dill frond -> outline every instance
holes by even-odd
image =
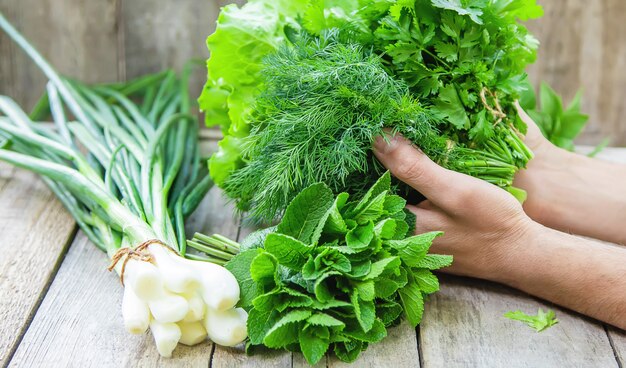
[[[240,208],[250,208],[252,218],[270,220],[277,216],[300,190],[316,182],[325,182],[336,192],[345,191],[357,193],[372,185],[383,170],[371,153],[372,140],[387,127],[393,128],[415,143],[427,154],[436,160],[447,154],[446,139],[439,134],[432,118],[421,104],[411,96],[405,83],[390,76],[383,67],[379,57],[355,44],[337,42],[333,37],[303,40],[293,46],[286,46],[266,59],[263,71],[264,86],[253,113],[254,123],[250,136],[246,138],[244,156],[248,165],[233,173],[225,185],[226,194],[237,200]]]

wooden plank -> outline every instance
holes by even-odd
[[[14,168],[0,162],[0,255],[0,331],[0,366],[5,366],[42,298],[57,269],[75,231],[74,222],[54,196],[34,174]]]
[[[195,59],[202,61],[208,57],[208,52],[205,41],[207,36],[213,32],[221,3],[220,1],[193,0],[180,0],[175,2],[167,0],[134,0],[122,2],[121,19],[123,26],[123,52],[125,56],[124,65],[124,72],[127,78],[131,78],[151,72],[157,72],[167,68],[182,69],[186,62]],[[206,79],[206,70],[203,66],[195,69],[190,82],[190,96],[199,96]]]
[[[626,366],[626,331],[616,329],[616,328],[609,327],[607,330],[613,346],[615,354],[615,358],[620,366],[620,368]]]
[[[329,354],[322,358],[317,364],[313,366],[309,365],[305,358],[304,358],[303,354],[299,353],[292,353],[292,368],[327,368],[331,364],[330,361]]]
[[[292,366],[292,354],[284,351],[270,351],[257,354],[253,356],[246,356],[243,345],[235,347],[231,348],[216,346],[212,359],[211,367],[218,368],[266,368],[286,368]]]
[[[178,346],[171,359],[159,358],[150,333],[140,336],[129,335],[124,329],[120,311],[122,288],[116,275],[106,271],[107,257],[97,250],[81,233],[74,242],[41,306],[10,363],[11,367],[47,366],[108,367],[155,367],[170,366],[205,367],[209,365],[213,344],[207,342],[195,347]],[[230,215],[233,211],[224,203],[219,189],[213,188],[195,214],[194,225],[202,224],[202,228],[193,228],[190,230],[200,230],[208,228],[215,232],[234,238],[237,233],[237,225]]]
[[[10,0],[0,2],[0,11],[4,13],[9,21],[46,57],[57,70],[64,74],[89,83],[95,82],[114,81],[118,79],[118,69],[116,8],[118,1],[48,0]],[[4,33],[0,31],[0,48],[2,56],[0,62],[0,94],[10,96],[27,109],[31,108],[43,92],[46,81],[45,77],[20,49],[13,44]]]
[[[626,148],[607,147],[598,153],[595,158],[607,161],[618,163],[626,164]],[[587,154],[593,151],[594,147],[590,146],[576,146],[576,151],[581,154]]]
[[[427,304],[420,332],[420,338],[423,366],[429,367],[535,367],[616,367],[613,352],[603,326],[582,316],[538,300],[503,286],[477,280],[443,276],[441,291],[432,296]],[[539,308],[556,310],[559,324],[541,333],[537,333],[523,324],[503,317],[507,311],[519,309],[528,313],[535,313]]]
[[[626,125],[621,121],[626,111],[626,106],[623,102],[626,98],[626,74],[622,72],[626,67],[626,44],[621,36],[626,34],[626,3],[622,0],[599,0],[595,1],[575,0],[566,1],[542,1],[546,16],[529,23],[530,30],[541,42],[537,63],[529,68],[529,74],[535,86],[540,81],[547,81],[569,102],[579,88],[584,89],[583,110],[591,116],[590,124],[579,141],[595,145],[607,136],[611,136],[615,145],[626,145]]]

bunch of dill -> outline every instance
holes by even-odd
[[[331,37],[298,40],[294,46],[285,46],[265,59],[263,71],[264,87],[256,101],[251,134],[246,139],[243,155],[248,164],[231,175],[225,185],[226,194],[237,200],[240,210],[249,210],[253,218],[270,220],[280,213],[299,191],[315,182],[323,182],[336,192],[361,193],[373,184],[383,171],[371,152],[373,138],[383,133],[383,128],[389,127],[417,143],[426,154],[437,161],[449,156],[446,138],[439,134],[431,117],[416,99],[411,96],[405,83],[390,76],[383,68],[379,58],[356,44],[342,43]]]

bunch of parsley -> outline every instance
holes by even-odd
[[[241,245],[241,252],[225,265],[238,279],[241,289],[241,306],[248,310],[249,348],[259,345],[276,349],[282,348],[302,352],[310,364],[315,364],[331,349],[339,359],[347,362],[354,361],[369,344],[382,340],[387,334],[386,328],[398,323],[403,315],[413,327],[419,324],[423,313],[424,297],[439,290],[438,278],[430,271],[451,265],[452,256],[427,254],[433,240],[442,233],[435,232],[411,236],[415,218],[404,211],[405,199],[390,193],[390,175],[386,172],[362,198],[353,201],[345,191],[335,197],[329,187],[322,183],[315,184],[302,191],[289,205],[282,220],[277,227],[251,234]]]

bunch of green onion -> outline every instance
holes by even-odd
[[[59,76],[50,65],[0,14],[0,25],[40,68],[48,78],[47,92],[29,117],[11,98],[0,96],[0,160],[39,174],[72,215],[84,233],[114,261],[110,268],[116,270],[125,286],[122,312],[126,329],[132,333],[142,333],[151,328],[160,355],[169,356],[179,342],[192,346],[209,338],[220,345],[235,345],[246,338],[246,312],[235,306],[239,299],[239,287],[233,275],[221,266],[206,262],[212,256],[187,252],[184,219],[193,212],[212,185],[199,151],[197,119],[191,115],[186,83],[189,68],[180,79],[171,71],[146,76],[127,83],[98,86],[88,86]],[[36,122],[51,115],[54,126]]]

